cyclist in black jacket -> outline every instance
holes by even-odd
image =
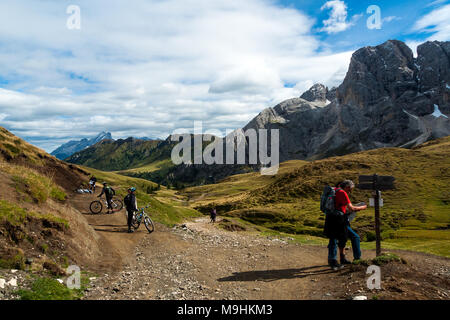
[[[128,194],[124,199],[124,204],[125,204],[128,216],[127,222],[128,226],[128,233],[130,233],[134,232],[131,228],[131,224],[134,212],[138,211],[137,204],[137,202],[135,194],[136,188],[132,187],[128,189]]]
[[[103,187],[102,191],[98,197],[101,197],[104,193],[106,198],[108,209],[107,214],[109,214],[113,213],[113,210],[111,202],[112,199],[115,194],[115,190],[109,186],[108,185],[106,182],[103,182]]]

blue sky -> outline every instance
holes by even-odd
[[[381,0],[355,0],[343,1],[346,5],[349,18],[355,15],[362,15],[353,26],[343,32],[332,34],[320,31],[316,33],[321,40],[330,44],[336,50],[343,50],[370,45],[376,45],[383,42],[387,39],[393,38],[404,41],[409,40],[425,40],[428,34],[419,34],[411,30],[417,20],[437,7],[442,6],[446,1],[439,2],[431,1],[409,1],[403,0],[397,1]],[[315,1],[311,0],[303,1],[296,1],[284,0],[279,3],[286,6],[292,6],[299,10],[302,10],[309,15],[316,17],[315,29],[320,29],[322,26],[322,21],[327,19],[329,14],[329,10],[320,10],[325,1]],[[367,14],[367,8],[372,5],[380,6],[381,18],[394,17],[390,22],[384,21],[381,29],[375,29],[369,30],[366,26],[366,21],[371,14]]]
[[[225,134],[227,129],[235,129],[243,126],[263,109],[274,105],[285,99],[297,96],[319,81],[330,87],[339,85],[345,76],[352,53],[360,47],[380,44],[389,39],[404,40],[414,51],[419,43],[429,40],[449,41],[450,37],[450,1],[375,1],[332,0],[328,1],[254,0],[134,0],[130,2],[118,0],[102,1],[76,0],[2,0],[0,6],[0,125],[49,152],[67,140],[93,136],[102,131],[110,131],[115,139],[129,136],[165,138],[176,130],[192,130],[193,121],[203,121],[203,127],[215,134]],[[367,8],[374,4],[380,8],[381,29],[369,29]],[[69,29],[67,23],[72,17],[79,18],[67,8],[74,3],[80,10],[80,29]]]

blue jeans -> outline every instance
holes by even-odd
[[[345,247],[346,240],[344,239],[339,240],[335,238],[331,238],[329,241],[328,248],[328,262],[330,262],[334,260],[338,260],[336,259],[337,251],[337,247]]]
[[[351,228],[349,224],[347,227],[348,237],[350,238],[352,246],[353,255],[354,259],[359,259],[361,258],[360,239],[359,235],[354,231]]]
[[[354,231],[351,229],[350,225],[347,225],[347,228],[348,236],[350,239],[352,244],[352,248],[353,254],[354,259],[360,259],[361,257],[360,242],[360,238],[358,234]],[[337,251],[337,247],[345,247],[345,245],[346,241],[344,241],[336,239],[331,239],[329,240],[328,249],[328,262],[332,261],[333,260],[338,260],[336,259]]]

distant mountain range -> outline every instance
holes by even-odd
[[[77,152],[85,149],[96,144],[96,143],[100,142],[104,140],[110,140],[114,141],[110,132],[103,132],[94,137],[89,139],[85,138],[80,140],[72,140],[62,145],[53,151],[51,154],[52,155],[61,160],[65,160]],[[150,141],[154,141],[153,139],[146,137],[141,137],[137,138],[132,138],[136,140]]]
[[[352,56],[348,71],[343,82],[339,87],[330,89],[321,84],[317,84],[297,98],[288,99],[271,108],[265,109],[243,128],[235,131],[240,138],[247,142],[244,132],[248,129],[279,129],[280,141],[280,162],[295,159],[304,160],[313,160],[384,147],[399,147],[410,148],[430,140],[450,135],[450,42],[427,42],[417,47],[418,57],[414,58],[412,51],[405,43],[395,40],[390,40],[380,45],[358,49]],[[170,159],[169,147],[173,144],[167,139],[165,143],[158,143],[147,149],[147,161],[143,157],[141,143],[128,144],[127,151],[117,156],[127,158],[120,160],[108,159],[101,144],[78,152],[76,157],[71,157],[68,161],[105,170],[111,169],[120,170],[137,167],[141,164]],[[161,180],[156,182],[182,181],[190,184],[207,183],[240,172],[258,169],[259,166],[203,165],[184,164],[164,169],[164,175],[156,171],[138,173],[142,178]],[[138,175],[135,171],[129,175]]]
[[[101,141],[107,139],[111,140],[112,138],[111,133],[107,132],[102,132],[94,137],[89,139],[85,138],[80,140],[72,140],[62,145],[50,153],[57,158],[62,160],[67,158],[76,152],[80,151]]]

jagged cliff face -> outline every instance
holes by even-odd
[[[418,47],[418,57],[414,58],[411,49],[400,41],[392,40],[375,47],[366,47],[354,52],[346,77],[340,86],[329,91],[324,85],[316,84],[299,98],[289,99],[272,108],[265,109],[243,129],[253,128],[280,129],[280,161],[295,159],[315,159],[344,154],[381,147],[411,147],[432,139],[450,135],[450,104],[449,100],[450,88],[450,42],[427,42]]]

